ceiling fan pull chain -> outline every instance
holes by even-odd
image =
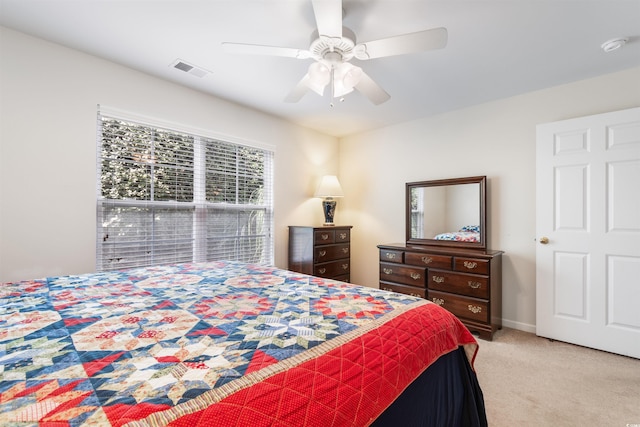
[[[330,107],[333,107],[334,105],[333,101],[335,97],[335,67],[332,63],[331,67],[330,76],[330,82],[331,98]]]
[[[335,65],[331,65],[330,78],[330,82],[331,98],[330,107],[334,106],[333,100],[336,99],[335,82]],[[344,96],[339,97],[339,102],[344,102]]]

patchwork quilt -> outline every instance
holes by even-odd
[[[462,241],[461,242],[480,242],[480,234],[476,232],[465,232],[459,231],[461,232],[448,232],[439,234],[434,237],[435,240]]]
[[[480,226],[474,225],[468,225],[462,227],[459,231],[455,232],[447,232],[439,234],[434,237],[435,240],[445,240],[467,242],[480,242]]]
[[[437,358],[464,345],[471,363],[477,349],[475,339],[453,315],[436,305],[415,297],[300,274],[271,267],[231,262],[214,262],[199,264],[182,264],[1,284],[0,289],[0,426],[199,426],[361,426],[370,424],[405,388]]]

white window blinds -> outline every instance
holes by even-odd
[[[97,267],[99,271],[182,262],[197,262],[215,260],[234,260],[264,264],[273,264],[272,211],[273,151],[251,147],[98,114]]]

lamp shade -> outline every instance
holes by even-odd
[[[328,198],[344,197],[343,191],[339,182],[335,175],[327,175],[322,177],[320,183],[315,192],[314,197]]]

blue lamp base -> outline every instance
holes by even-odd
[[[326,198],[322,203],[324,216],[325,218],[324,226],[334,226],[334,217],[336,205],[336,201],[331,199]]]

